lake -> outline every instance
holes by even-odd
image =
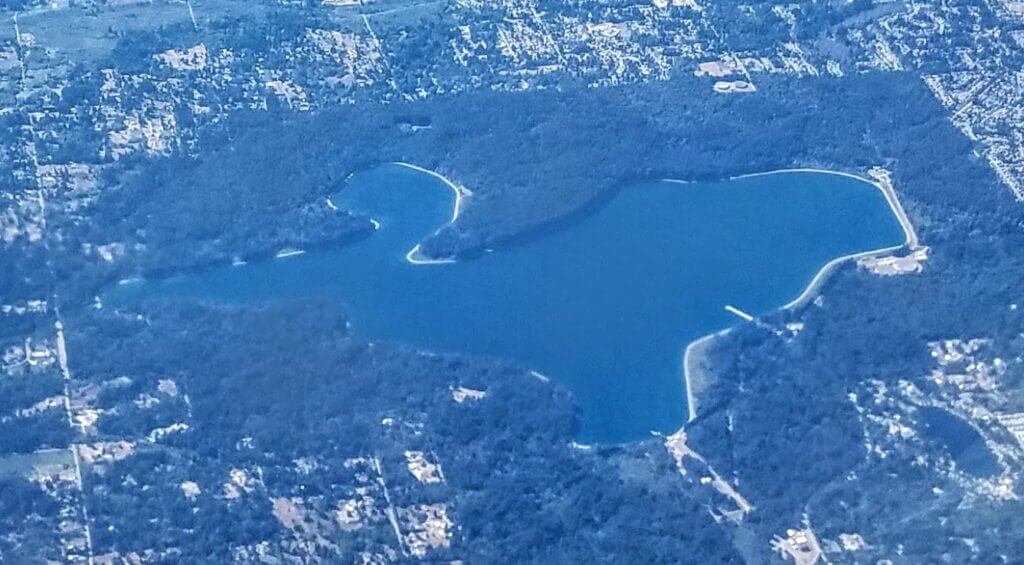
[[[836,256],[901,244],[905,236],[880,191],[867,182],[845,176],[808,172],[786,172],[711,183],[647,182],[628,187],[587,218],[519,245],[448,264],[414,265],[405,260],[409,249],[451,219],[454,194],[442,181],[430,175],[392,164],[354,175],[333,200],[338,207],[364,213],[381,224],[370,238],[342,247],[175,277],[118,286],[105,293],[104,302],[115,305],[150,297],[194,297],[236,303],[284,297],[327,296],[346,304],[355,333],[366,338],[402,342],[435,352],[463,352],[514,361],[572,389],[582,412],[581,442],[621,442],[647,437],[650,431],[673,432],[687,417],[681,362],[685,345],[694,339],[740,321],[723,309],[730,304],[756,315],[773,311],[797,296],[821,267]]]

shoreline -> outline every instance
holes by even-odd
[[[849,254],[832,259],[821,268],[797,297],[778,308],[778,310],[793,310],[802,306],[816,296],[823,283],[833,274],[837,267],[849,261],[891,253],[907,247],[912,251],[922,248],[915,230],[906,213],[891,182],[890,173],[886,170],[879,167],[874,167],[868,170],[867,177],[848,172],[810,168],[791,168],[732,176],[725,180],[735,180],[787,173],[811,173],[835,175],[858,180],[873,186],[881,192],[904,233],[904,244]],[[697,418],[697,400],[693,385],[697,382],[695,363],[701,363],[704,350],[716,338],[727,334],[739,324],[735,324],[692,341],[685,347],[682,366],[688,413],[687,419],[680,430]],[[702,392],[706,383],[700,383]],[[700,380],[707,380],[704,374]]]
[[[872,186],[881,192],[904,234],[904,242],[898,245],[858,252],[834,258],[822,266],[800,294],[777,309],[781,310],[792,310],[803,306],[817,295],[820,288],[839,266],[849,261],[889,254],[904,248],[914,251],[922,247],[912,223],[905,211],[892,184],[889,171],[876,166],[868,170],[866,176],[849,172],[807,167],[797,168],[787,168],[730,176],[721,180],[727,181],[790,173],[808,173],[840,176],[862,182]],[[697,383],[695,375],[705,348],[717,337],[723,336],[738,325],[734,324],[724,329],[703,336],[688,343],[684,350],[682,366],[688,415],[684,426],[696,419],[698,402],[694,385],[699,385],[701,393],[708,383]],[[458,185],[437,172],[405,162],[393,162],[392,164],[431,175],[446,185],[455,195],[452,218],[448,223],[438,228],[435,233],[457,221],[462,209],[464,198],[471,196],[472,192]],[[406,253],[405,260],[412,265],[436,265],[455,263],[455,257],[435,259],[422,258],[420,242]],[[694,181],[669,178],[663,178],[658,181],[676,184],[693,184]],[[705,375],[699,380],[707,380]]]
[[[430,259],[422,258],[420,247],[421,244],[418,243],[406,253],[405,258],[408,263],[415,265],[435,265],[456,263],[456,259],[452,258]]]
[[[688,414],[685,424],[691,423],[696,417],[697,411],[697,395],[695,391],[695,385],[698,378],[702,381],[706,380],[704,375],[697,377],[699,367],[695,366],[701,362],[703,350],[717,337],[724,335],[730,331],[731,327],[711,334],[706,335],[689,343],[685,349],[682,362],[684,375],[684,383]]]
[[[834,258],[821,267],[799,295],[787,303],[771,310],[792,310],[803,306],[816,295],[825,281],[843,262],[888,254],[906,247],[911,251],[928,248],[921,245],[915,230],[900,202],[887,171],[878,167],[872,167],[865,176],[847,172],[810,168],[790,168],[725,177],[717,182],[787,173],[809,173],[834,175],[861,181],[873,186],[881,192],[904,232],[905,240],[903,244],[854,253]],[[741,324],[733,324],[721,329],[698,337],[688,342],[683,351],[681,367],[686,396],[687,416],[680,428],[681,430],[698,417],[699,397],[714,381],[714,375],[709,371],[701,371],[700,367],[707,349],[717,337],[726,335]],[[404,162],[392,162],[393,165],[428,174],[439,180],[455,194],[451,220],[437,229],[434,234],[456,221],[462,211],[463,201],[473,193],[436,172]],[[405,254],[405,261],[412,265],[438,265],[458,262],[456,256],[436,259],[423,257],[419,242]],[[253,260],[282,259],[306,253],[303,249],[288,248],[249,258]],[[152,278],[135,276],[114,281],[117,286],[128,286]],[[699,181],[664,178],[656,181],[684,185],[693,184]],[[170,273],[176,276],[218,265],[215,261],[209,265]],[[374,231],[380,229],[380,223],[371,217],[370,221]],[[245,264],[249,262],[236,257],[231,265]],[[328,207],[335,204],[328,198]],[[154,278],[167,278],[159,275]]]
[[[427,174],[439,180],[454,193],[454,200],[452,217],[447,223],[437,228],[432,234],[436,234],[443,228],[456,222],[461,214],[465,199],[473,195],[472,191],[453,182],[439,173],[410,163],[396,161],[391,163],[394,165]],[[414,265],[427,265],[448,264],[456,262],[455,258],[427,259],[421,257],[420,243],[418,243],[404,255],[407,262]]]
[[[306,251],[302,249],[282,249],[275,254],[274,259],[282,259],[295,256],[302,255],[306,253]]]
[[[867,176],[863,176],[853,173],[832,170],[812,168],[790,168],[754,173],[749,173],[730,177],[725,180],[733,180],[788,173],[811,173],[833,175],[861,181],[876,187],[882,194],[903,230],[906,240],[905,245],[914,248],[920,247],[919,239],[911,222],[900,202],[891,181],[888,171],[880,167],[873,167],[867,171]]]

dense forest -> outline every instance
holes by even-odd
[[[955,238],[983,224],[992,234],[1011,227],[1018,221],[1007,211],[1012,202],[985,164],[972,156],[969,143],[935,109],[937,103],[919,80],[867,73],[839,82],[824,79],[766,80],[758,97],[697,96],[707,85],[687,77],[618,89],[567,89],[521,93],[473,92],[422,101],[338,108],[308,116],[285,112],[237,113],[221,128],[211,129],[200,142],[200,159],[181,154],[158,160],[136,158],[117,171],[95,207],[93,221],[66,226],[68,250],[90,241],[124,241],[129,244],[126,259],[111,267],[85,268],[78,253],[56,266],[58,280],[92,287],[68,289],[68,297],[94,292],[98,283],[128,276],[159,274],[271,254],[283,248],[339,244],[368,233],[369,221],[327,208],[323,199],[342,188],[350,173],[393,161],[406,161],[439,171],[473,191],[457,224],[447,227],[424,244],[424,252],[435,257],[468,256],[483,249],[515,243],[599,207],[616,190],[637,180],[663,178],[706,180],[794,166],[813,166],[857,172],[879,164],[889,167],[924,240],[934,243]],[[72,272],[103,273],[100,280],[66,276]],[[430,128],[409,129],[409,123],[430,124]],[[927,153],[916,150],[924,139],[929,141]]]
[[[228,558],[231,547],[285,538],[266,498],[297,495],[310,499],[337,500],[355,480],[349,460],[374,455],[382,462],[392,501],[397,505],[427,500],[449,504],[457,529],[450,549],[439,557],[472,556],[486,562],[573,562],[619,556],[651,562],[675,562],[683,554],[695,562],[733,562],[737,559],[723,531],[693,493],[693,480],[680,477],[671,458],[658,444],[584,450],[570,448],[576,424],[571,398],[560,387],[533,377],[522,369],[489,360],[425,354],[386,344],[368,343],[346,333],[343,313],[330,303],[296,301],[235,308],[168,302],[145,303],[134,310],[78,317],[68,343],[84,381],[100,388],[94,407],[105,412],[94,440],[137,439],[134,456],[95,468],[86,478],[88,504],[95,517],[96,544],[108,551],[179,548],[181,559]],[[260,496],[231,500],[209,495],[186,501],[177,485],[188,480],[215,494],[231,468],[253,469],[261,468]],[[402,450],[425,445],[444,467],[445,483],[426,489],[405,472]],[[141,410],[135,400],[162,379],[173,379],[182,395]],[[382,534],[362,530],[333,536],[340,549],[333,559],[346,559]],[[143,439],[151,429],[186,421],[190,430],[149,445]],[[488,396],[470,405],[453,401],[451,389],[457,385],[485,391]],[[308,474],[295,473],[293,460],[314,458],[317,470]]]

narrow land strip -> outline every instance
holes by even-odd
[[[471,191],[453,182],[437,172],[415,165],[403,162],[395,162],[392,164],[430,175],[436,178],[453,191],[454,197],[453,214],[447,225],[455,224],[461,213],[465,199],[472,195]],[[446,258],[436,259],[423,257],[421,250],[421,244],[417,243],[406,255],[407,262],[416,265],[431,265],[446,264],[455,262],[455,258]],[[435,233],[446,226],[441,226]]]

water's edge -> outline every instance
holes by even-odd
[[[861,259],[887,255],[902,249],[915,250],[921,247],[917,234],[898,197],[887,172],[882,169],[870,169],[868,177],[847,172],[810,168],[791,168],[734,176],[729,180],[787,173],[808,172],[835,175],[858,180],[873,186],[881,192],[905,234],[904,244],[840,256],[825,264],[796,298],[782,306],[778,310],[796,310],[806,305],[815,298],[826,281],[844,264]],[[698,418],[699,394],[708,389],[716,380],[714,373],[708,366],[707,352],[715,339],[726,335],[740,324],[736,324],[727,328],[701,337],[689,343],[684,350],[682,366],[688,413],[687,419],[681,429]]]
[[[726,182],[740,179],[788,173],[803,173],[843,177],[873,186],[880,191],[903,231],[903,244],[849,254],[830,260],[821,267],[796,298],[781,306],[774,306],[771,300],[761,304],[761,312],[777,312],[781,310],[795,310],[805,305],[815,297],[826,280],[842,265],[861,258],[884,255],[909,247],[914,250],[918,245],[917,236],[892,187],[888,172],[877,168],[867,170],[867,176],[845,172],[807,168],[795,169],[791,168],[735,176],[709,181],[689,181],[665,178],[648,181],[687,184],[694,182]],[[708,363],[708,355],[715,338],[723,336],[739,326],[720,321],[713,325],[726,328],[690,341],[682,351],[682,379],[679,379],[679,357],[676,357],[676,367],[672,373],[662,373],[684,387],[686,416],[661,430],[674,429],[677,424],[682,429],[699,417],[700,399],[714,385],[716,378]],[[469,189],[437,172],[410,163],[392,162],[385,165],[406,169],[432,177],[451,191],[453,196],[452,201],[440,201],[441,210],[451,209],[451,213],[441,225],[431,232],[433,234],[456,223],[466,204],[471,204],[473,194]],[[598,205],[587,204],[575,212],[571,212],[545,229],[535,231],[529,228],[526,239],[533,239],[551,231],[555,231],[600,211],[617,195],[623,191],[619,188],[610,192],[606,199],[599,194],[596,198]],[[462,257],[432,258],[420,253],[420,244],[430,238],[429,234],[410,249],[402,252],[404,260],[413,270],[422,273],[421,269],[445,269],[444,263],[460,263],[464,260],[472,260],[472,256]],[[276,252],[275,258],[280,259],[301,254],[306,250],[290,248]],[[799,272],[808,274],[797,277],[790,289],[799,289],[802,277],[814,272],[815,264],[811,263]],[[898,237],[893,232],[893,237],[875,241],[875,245],[897,241]],[[668,343],[666,351],[678,350],[679,341],[669,340],[677,343]],[[676,393],[664,400],[670,404],[678,403]],[[327,205],[337,211],[332,199],[333,194],[327,197]],[[878,207],[876,214],[879,219],[885,217],[884,211]],[[360,233],[352,240],[360,240],[370,234]],[[742,312],[738,312],[742,317],[760,323]],[[371,218],[374,229],[379,229],[380,224]],[[827,260],[828,252],[816,260]],[[845,250],[854,250],[857,246],[848,246]],[[141,281],[152,278],[147,277],[134,280]],[[827,184],[822,188],[827,190]]]

